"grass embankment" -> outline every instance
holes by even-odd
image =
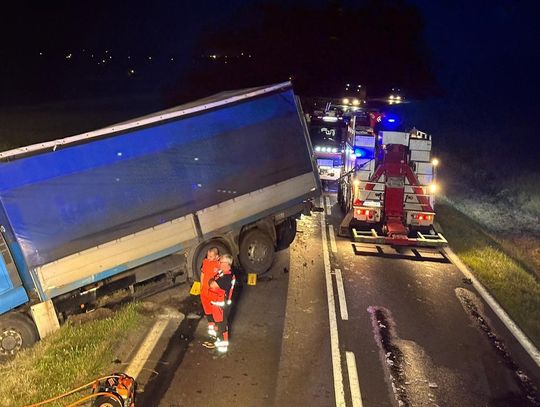
[[[512,318],[538,347],[540,343],[540,285],[535,277],[503,251],[502,247],[498,243],[482,230],[480,226],[460,212],[443,201],[437,205],[437,219],[443,229],[444,234],[453,250],[497,300]]]
[[[13,360],[1,366],[2,378],[0,382],[0,406],[22,406],[44,400],[63,393],[91,381],[96,378],[113,373],[111,369],[112,361],[116,355],[114,351],[122,340],[126,338],[130,330],[135,329],[141,319],[140,306],[131,302],[108,318],[90,321],[79,325],[67,323],[59,331],[35,345],[33,348],[23,351]],[[50,406],[66,405],[66,400],[75,400],[71,398]]]

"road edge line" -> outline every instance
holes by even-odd
[[[341,317],[342,320],[348,320],[348,312],[347,305],[344,288],[343,280],[342,276],[341,269],[337,268],[333,271],[336,277],[336,281],[338,294],[339,305]]]
[[[335,401],[337,407],[346,407],[345,399],[341,361],[341,357],[339,345],[339,338],[337,326],[337,320],[335,307],[335,303],[331,273],[330,260],[328,248],[328,244],[326,234],[326,224],[324,211],[321,214],[321,229],[323,252],[323,258],[326,286],[328,305],[330,336],[331,353],[334,383]]]
[[[160,318],[153,326],[147,335],[145,340],[140,347],[125,371],[128,375],[136,379],[142,370],[155,346],[165,330],[170,320],[165,318]]]
[[[363,407],[359,381],[358,374],[354,352],[346,351],[346,357],[348,373],[350,389],[351,391],[352,407]]]
[[[456,267],[468,278],[472,281],[474,286],[478,292],[493,311],[499,318],[537,365],[540,368],[540,352],[513,320],[510,317],[487,290],[472,273],[456,254],[448,247],[444,249],[449,258]]]

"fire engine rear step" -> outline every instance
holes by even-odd
[[[425,261],[443,263],[451,263],[444,250],[440,248],[424,248],[400,247],[394,247],[387,244],[357,243],[352,243],[354,253],[357,255],[381,257],[386,258],[411,260],[416,261]]]
[[[374,228],[369,231],[359,231],[354,228],[352,229],[353,241],[361,243],[368,243],[383,244],[399,246],[437,247],[447,246],[448,242],[441,233],[437,233],[434,235],[428,235],[417,232],[417,238],[395,238],[387,236],[380,236]]]

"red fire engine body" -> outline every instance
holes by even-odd
[[[349,125],[344,153],[344,176],[340,181],[338,192],[338,199],[347,214],[340,227],[340,235],[352,234],[356,241],[389,244],[399,246],[441,246],[447,243],[443,236],[435,231],[433,224],[435,215],[434,208],[434,166],[431,160],[431,137],[427,134],[414,129],[408,132],[392,131],[380,131],[376,133],[373,129],[356,126],[354,117]]]

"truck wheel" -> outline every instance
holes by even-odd
[[[242,239],[240,245],[239,259],[242,266],[248,273],[262,274],[268,270],[272,264],[274,257],[275,250],[273,241],[267,234],[258,229],[253,229],[248,231]]]
[[[296,219],[290,217],[276,227],[277,243],[276,251],[279,251],[288,248],[294,240],[296,235],[297,227]]]
[[[219,254],[221,255],[226,253],[230,253],[230,249],[226,245],[220,241],[215,240],[207,242],[199,247],[193,259],[193,265],[192,263],[193,271],[193,276],[196,280],[200,280],[200,274],[203,260],[206,256],[207,252],[210,248],[215,247],[219,250]]]
[[[0,317],[0,358],[5,358],[14,355],[23,348],[29,347],[39,340],[36,328],[32,320],[22,313],[12,313]]]

